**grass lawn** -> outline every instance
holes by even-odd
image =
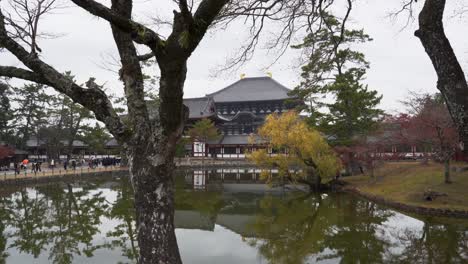
[[[375,178],[365,175],[346,177],[341,179],[360,189],[362,191],[371,194],[381,196],[387,199],[407,204],[435,208],[455,209],[468,211],[468,171],[458,172],[451,171],[453,184],[444,184],[443,169],[442,164],[430,163],[427,165],[423,165],[418,162],[389,162],[384,164],[375,170]],[[447,194],[448,196],[438,197],[433,201],[425,201],[422,194],[428,189],[441,193]],[[468,166],[465,164],[454,164],[454,166]]]

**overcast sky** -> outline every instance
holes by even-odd
[[[400,17],[398,21],[391,20],[387,15],[398,7],[401,0],[357,0],[352,15],[352,27],[363,28],[375,41],[357,47],[365,53],[371,65],[366,81],[369,87],[384,95],[381,108],[393,112],[400,108],[399,100],[403,100],[409,90],[435,92],[436,76],[431,64],[419,41],[413,34],[417,25],[417,21],[402,29],[406,21],[406,16]],[[42,57],[48,63],[54,66],[60,71],[72,71],[77,77],[78,81],[83,82],[92,76],[97,78],[99,83],[106,83],[106,88],[121,94],[122,86],[115,73],[102,68],[103,61],[102,57],[116,52],[109,26],[107,22],[92,16],[71,3],[68,8],[59,11],[42,22],[42,29],[51,32],[64,34],[61,38],[50,40],[41,40],[40,45],[43,50]],[[244,73],[249,77],[266,75],[265,66],[271,63],[274,55],[260,49],[255,57],[236,72],[212,77],[213,73],[225,62],[227,57],[235,53],[246,34],[246,26],[239,22],[225,30],[210,31],[189,60],[187,79],[185,85],[185,97],[198,97],[218,90],[239,79],[240,74]],[[446,12],[446,32],[463,67],[466,68],[468,61],[468,40],[466,36],[467,20],[454,16],[454,12],[461,7],[453,1],[449,1],[449,7]],[[297,54],[291,51],[285,54],[280,61],[268,69],[276,80],[292,89],[298,84],[300,71],[297,67]],[[143,21],[154,12],[169,16],[173,8],[171,1],[154,0],[136,0],[135,20]],[[20,65],[13,57],[0,55],[1,65]]]

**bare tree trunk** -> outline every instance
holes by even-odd
[[[175,234],[174,217],[174,189],[173,174],[175,166],[173,162],[175,154],[177,142],[183,132],[183,125],[188,112],[182,104],[183,86],[186,76],[186,66],[185,61],[177,63],[173,60],[161,72],[160,86],[161,98],[161,105],[158,113],[150,113],[151,120],[154,125],[151,132],[146,130],[145,125],[139,129],[141,134],[134,135],[135,143],[130,149],[128,157],[130,162],[130,168],[135,194],[135,204],[137,216],[138,242],[140,249],[140,264],[164,263],[173,264],[182,263]]]
[[[5,48],[18,58],[29,70],[13,67],[0,67],[0,73],[4,76],[14,77],[48,85],[65,94],[86,108],[93,111],[97,119],[103,122],[126,151],[129,163],[131,180],[135,193],[136,220],[140,255],[139,264],[177,264],[181,262],[174,229],[174,190],[173,176],[176,145],[182,133],[184,122],[188,115],[188,110],[183,104],[183,89],[186,76],[186,62],[228,0],[204,0],[200,2],[196,11],[192,14],[186,1],[179,1],[180,12],[174,11],[174,20],[172,33],[164,40],[152,30],[132,20],[132,0],[111,0],[111,9],[96,1],[80,0],[71,1],[93,14],[110,22],[114,39],[120,56],[122,67],[119,72],[120,78],[123,83],[128,110],[128,124],[125,124],[117,114],[108,97],[99,87],[91,86],[84,88],[78,85],[43,61],[35,54],[31,54],[7,34],[5,18],[0,7],[0,47]],[[156,58],[161,74],[159,91],[160,101],[159,112],[148,111],[145,100],[143,76],[135,43],[146,45]]]
[[[444,173],[445,183],[449,184],[453,182],[451,181],[450,168],[450,156],[446,156],[444,160]]]
[[[158,263],[176,264],[182,263],[175,234],[174,217],[174,202],[173,173],[174,165],[171,163],[163,163],[157,166],[148,164],[145,159],[139,161],[136,159],[145,158],[138,155],[133,157],[132,161],[131,171],[135,193],[136,220],[138,233],[138,243],[140,250],[139,264]]]
[[[354,172],[353,174],[353,163],[355,162],[354,157],[354,153],[350,151],[349,153],[348,151],[348,160],[349,162],[347,168],[348,174],[349,176],[353,176]]]
[[[458,61],[456,56],[448,39],[445,34],[443,24],[443,16],[446,0],[426,0],[423,8],[419,15],[419,29],[414,33],[420,40],[433,64],[438,77],[437,87],[443,95],[452,118],[457,126],[464,152],[468,154],[468,87],[463,69]]]

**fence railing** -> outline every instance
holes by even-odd
[[[10,171],[5,171],[0,173],[1,177],[0,176],[0,181],[15,180],[19,179],[36,178],[42,178],[64,176],[68,175],[72,176],[75,175],[77,176],[87,174],[91,174],[105,172],[125,170],[129,168],[118,166],[105,166],[101,167],[97,167],[93,168],[86,167],[78,167],[75,169],[72,168],[67,170],[63,169],[56,169],[56,168],[39,171],[26,170],[22,170],[18,172]]]

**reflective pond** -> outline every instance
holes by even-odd
[[[321,263],[468,263],[468,221],[429,218],[420,216],[409,216],[371,202],[346,194],[307,195],[302,192],[287,191],[281,188],[269,189],[256,179],[255,172],[240,170],[217,170],[209,173],[197,171],[180,171],[176,178],[176,206],[175,219],[177,238],[184,263],[282,263],[286,264]],[[132,190],[126,178],[103,177],[96,180],[66,182],[13,189],[0,189],[0,263],[134,263],[138,252],[135,232]]]

